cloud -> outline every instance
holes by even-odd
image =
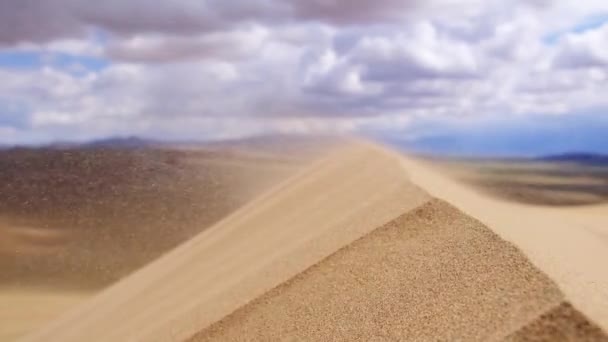
[[[144,0],[119,1],[49,0],[0,0],[0,54],[25,53],[44,60],[22,69],[6,64],[0,67],[0,127],[15,139],[16,134],[33,139],[72,137],[80,139],[113,134],[136,134],[176,137],[229,137],[265,132],[347,132],[401,130],[426,118],[456,118],[460,120],[489,116],[569,115],[590,108],[608,108],[608,101],[602,96],[608,89],[608,24],[587,25],[585,30],[575,30],[592,15],[606,9],[605,1],[528,1],[434,0],[430,1],[364,0],[251,0],[179,0],[154,3]]]
[[[422,78],[457,77],[474,77],[478,67],[478,62],[470,46],[464,42],[460,42],[452,40],[439,34],[432,23],[426,22],[420,22],[412,27],[408,33],[400,32],[394,36],[385,35],[380,37],[368,36],[363,36],[351,52],[351,59],[353,63],[358,63],[364,66],[365,70],[364,78],[371,81],[391,81],[410,80]]]
[[[605,24],[599,28],[579,33],[570,33],[562,37],[556,54],[553,62],[555,67],[562,68],[575,68],[598,67],[608,67],[608,24]]]
[[[177,0],[152,4],[145,0],[111,0],[94,2],[83,0],[1,0],[0,5],[0,43],[11,44],[27,41],[39,43],[52,40],[81,35],[92,27],[121,35],[130,36],[141,34],[161,33],[173,35],[194,35],[232,28],[240,24],[254,21],[266,24],[279,23],[290,23],[296,21],[309,21],[342,24],[356,24],[402,17],[414,5],[413,1],[381,0],[334,0],[290,1],[268,0],[254,0],[245,2],[234,0]]]
[[[309,1],[292,1],[294,17],[300,19],[308,19],[341,24],[357,24],[381,21],[393,19],[401,19],[411,10],[419,5],[419,1],[387,0],[313,0]]]
[[[109,58],[125,61],[146,62],[171,62],[198,59],[237,59],[251,57],[258,52],[268,35],[268,31],[261,27],[250,27],[246,30],[238,30],[222,32],[216,32],[204,35],[194,36],[140,35],[112,43],[107,47],[106,54]]]

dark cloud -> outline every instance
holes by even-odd
[[[291,1],[294,9],[294,14],[296,18],[316,20],[340,24],[358,24],[404,18],[408,12],[414,8],[419,2],[416,0],[310,0],[308,1]]]
[[[560,13],[570,13],[570,7],[557,8],[557,17],[547,21],[544,13],[564,2],[538,0],[531,5],[527,1],[431,0],[299,0],[178,0],[155,2],[147,0],[0,0],[0,48],[37,54],[70,54],[77,63],[82,55],[107,56],[108,66],[101,69],[89,68],[79,76],[49,65],[20,70],[0,67],[0,99],[10,99],[12,109],[0,113],[3,134],[20,134],[14,128],[19,126],[18,113],[36,130],[112,133],[126,126],[137,130],[161,132],[166,125],[179,134],[183,130],[221,135],[239,128],[247,120],[255,130],[264,130],[262,122],[277,122],[277,129],[304,131],[336,126],[340,130],[355,130],[377,119],[381,127],[402,124],[417,116],[541,112],[566,113],[584,103],[608,108],[605,92],[608,76],[607,33],[597,28],[581,34],[566,34],[550,46],[542,38],[564,24]]]
[[[67,5],[65,0],[0,0],[0,46],[5,45],[13,45],[24,41],[39,42],[49,41],[61,37],[72,37],[82,34],[84,27],[78,18],[73,15]]]
[[[194,35],[228,28],[241,23],[256,22],[264,24],[289,23],[296,21],[317,21],[335,24],[354,24],[403,17],[413,5],[413,1],[381,0],[346,0],[332,1],[324,0],[304,1],[254,0],[248,1],[226,0],[180,0],[153,2],[145,0],[109,0],[99,1],[77,0],[0,0],[0,44],[9,45],[24,41],[43,42],[81,34],[92,27],[122,35],[131,35],[153,33],[180,35]]]
[[[113,59],[125,61],[147,62],[148,63],[211,59],[231,60],[249,57],[256,53],[265,38],[265,31],[253,29],[249,31],[235,31],[219,32],[195,37],[167,36],[138,36],[131,39],[125,39],[109,44],[106,49],[106,55]]]

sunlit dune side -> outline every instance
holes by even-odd
[[[78,291],[60,291],[52,289],[36,288],[0,287],[0,341],[13,341],[36,328],[40,327],[51,320],[57,318],[62,314],[80,304],[91,296],[91,293],[87,291],[82,292]]]
[[[488,198],[414,160],[404,158],[382,147],[365,142],[352,142],[333,147],[327,155],[186,243],[42,329],[26,337],[23,341],[145,341],[338,340],[357,341],[380,340],[496,340],[533,341],[548,337],[574,340],[607,341],[603,303],[605,272],[584,253],[606,254],[606,244],[569,225],[576,221],[556,222],[550,211],[521,217],[527,209]],[[562,269],[554,261],[572,258]],[[553,242],[550,229],[555,228],[559,239]],[[576,265],[582,266],[582,275],[572,271]],[[569,237],[575,245],[564,248]],[[596,280],[597,289],[585,282]],[[601,299],[594,306],[592,298]]]
[[[188,338],[204,327],[216,322],[248,302],[301,272],[348,244],[398,216],[424,203],[429,197],[410,183],[394,155],[367,144],[339,147],[321,160],[174,251],[91,300],[73,312],[25,339],[31,341],[179,341]]]

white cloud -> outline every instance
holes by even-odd
[[[608,67],[608,23],[598,28],[582,33],[570,33],[561,38],[557,52],[554,58],[554,66],[560,68],[576,68],[599,67]]]
[[[435,0],[431,2],[386,0],[291,1],[181,0],[151,4],[145,0],[91,2],[79,0],[0,0],[0,45],[6,49],[39,53],[59,53],[108,59],[112,63],[104,69],[76,73],[48,66],[36,69],[0,67],[0,126],[6,132],[12,129],[4,122],[15,121],[16,111],[22,114],[18,130],[26,137],[25,130],[45,132],[35,135],[68,139],[70,134],[79,138],[126,133],[154,135],[224,137],[263,132],[344,132],[403,128],[419,117],[500,115],[546,113],[571,114],[587,108],[608,106],[604,95],[608,89],[608,24],[577,33],[572,29],[595,14],[608,11],[605,1],[527,1]],[[549,35],[556,37],[554,42],[546,42]]]
[[[171,62],[204,59],[235,59],[250,58],[258,54],[269,34],[267,29],[259,26],[250,26],[245,29],[192,36],[171,36],[155,34],[139,35],[110,44],[107,48],[108,57],[124,61],[147,62]]]

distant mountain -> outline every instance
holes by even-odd
[[[285,134],[265,134],[263,135],[259,135],[241,138],[222,140],[213,142],[209,142],[206,144],[210,146],[229,147],[237,147],[260,148],[267,149],[272,148],[299,147],[303,146],[325,144],[340,141],[341,137],[333,135],[307,135]]]
[[[117,137],[98,140],[87,143],[81,146],[92,148],[142,148],[156,146],[160,145],[164,145],[165,143],[156,140],[146,139],[134,136],[129,137]]]
[[[608,166],[608,155],[589,153],[583,153],[578,152],[574,153],[568,153],[553,155],[543,156],[535,159],[540,161],[561,162],[571,162],[589,165],[604,165]]]
[[[57,141],[48,144],[28,145],[10,145],[4,146],[0,144],[0,150],[4,149],[25,148],[49,148],[55,150],[80,149],[135,149],[158,148],[196,148],[221,149],[226,152],[232,149],[237,149],[242,152],[252,149],[258,152],[285,152],[292,149],[302,152],[307,149],[315,149],[320,146],[327,145],[340,140],[340,137],[327,136],[323,135],[311,136],[285,135],[277,134],[275,135],[264,135],[240,138],[221,140],[168,140],[144,138],[137,136],[125,136],[111,137],[87,141],[71,141],[67,140]]]

